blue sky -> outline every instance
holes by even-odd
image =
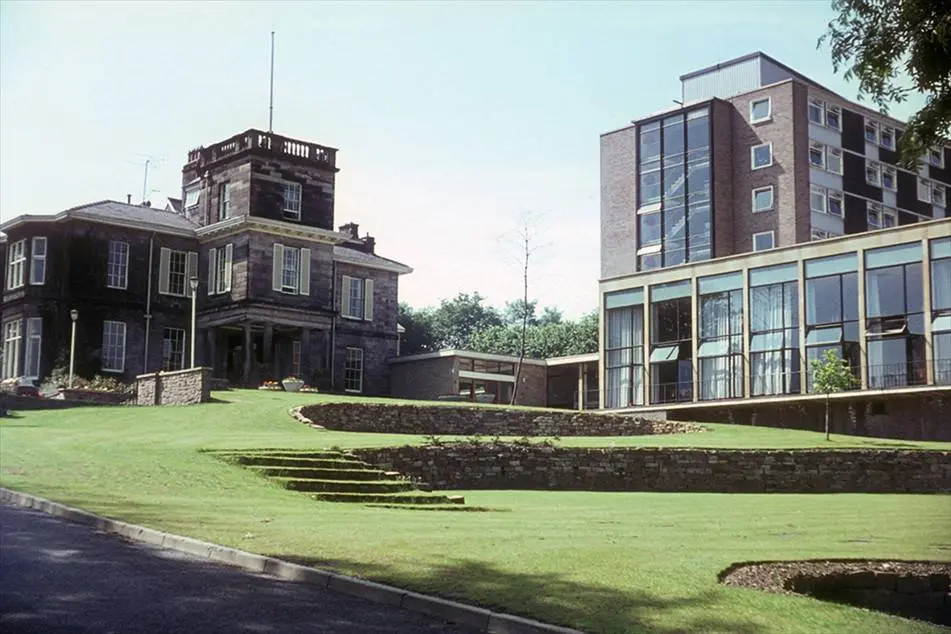
[[[363,3],[271,2],[1,3],[0,8],[0,217],[5,220],[24,213],[54,213],[79,204],[104,199],[141,199],[144,159],[150,156],[158,161],[149,178],[150,197],[157,205],[180,190],[180,168],[188,149],[222,140],[251,127],[267,128],[269,32],[277,31],[274,132],[338,147],[336,224],[353,221],[376,238],[378,253],[408,263],[416,272],[401,279],[401,299],[419,308],[460,292],[480,291],[496,306],[521,295],[521,280],[510,238],[525,212],[539,217],[537,249],[530,270],[530,295],[574,317],[597,306],[599,189],[598,135],[668,105],[680,95],[679,74],[760,49],[850,99],[857,90],[833,74],[827,50],[815,46],[832,15],[828,0],[707,2],[513,2]],[[913,103],[892,110],[900,118],[908,117]]]

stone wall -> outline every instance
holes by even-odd
[[[212,369],[205,367],[171,372],[159,372],[141,375],[137,376],[137,405],[184,405],[202,403],[210,401],[210,392]]]
[[[360,449],[353,452],[364,461],[420,479],[438,489],[494,489],[750,493],[951,493],[951,451],[867,450],[732,450],[644,448],[562,448],[488,443],[479,445],[459,443],[437,446]]]
[[[836,395],[831,401],[831,433],[913,440],[951,441],[951,387],[946,389],[917,393],[860,393]],[[750,399],[744,402],[725,406],[705,405],[667,410],[667,417],[671,419],[726,423],[823,431],[824,427],[825,399],[785,401],[781,402]]]
[[[520,410],[498,407],[368,404],[329,403],[305,406],[301,410],[301,415],[328,429],[354,432],[418,434],[429,435],[536,436],[622,436],[679,433],[702,431],[702,427],[695,424],[589,412],[534,410]]]

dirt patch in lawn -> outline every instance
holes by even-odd
[[[774,592],[803,594],[822,600],[848,604],[951,626],[951,562],[883,560],[802,560],[804,561],[752,562],[735,564],[718,574],[718,580],[726,585],[744,587]]]

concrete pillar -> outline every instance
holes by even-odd
[[[742,270],[743,278],[741,296],[743,316],[742,325],[743,335],[742,352],[743,366],[742,370],[743,374],[743,398],[750,398],[751,394],[751,374],[752,370],[750,344],[751,336],[751,308],[750,297],[749,268],[745,266]]]
[[[866,281],[864,257],[864,250],[860,248],[857,251],[857,290],[858,312],[858,333],[860,356],[859,354],[860,372],[860,388],[865,391],[868,387],[867,328],[865,286]]]
[[[923,305],[925,348],[926,380],[927,385],[934,385],[936,381],[934,363],[934,356],[932,322],[932,289],[929,243],[927,239],[922,238],[922,273],[923,295]]]
[[[699,303],[698,288],[695,268],[691,273],[691,342],[692,392],[692,402],[698,402],[699,398],[699,361],[698,357],[699,339]]]
[[[585,378],[584,363],[578,363],[577,381],[578,399],[578,404],[577,406],[578,410],[584,410],[585,388]]]
[[[244,353],[243,382],[245,386],[250,386],[252,357],[252,331],[250,323],[245,323],[243,327],[244,331],[244,343],[243,341]]]
[[[803,394],[807,393],[807,389],[809,372],[805,343],[806,337],[806,287],[805,264],[805,260],[801,258],[797,261],[798,273],[798,321],[799,325],[798,330],[800,365],[800,392]]]
[[[651,293],[649,285],[645,284],[644,286],[642,310],[643,310],[643,345],[642,366],[644,370],[643,374],[642,389],[642,403],[650,405],[653,401],[652,396],[650,355],[651,347],[652,314],[650,309]]]

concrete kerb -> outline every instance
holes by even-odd
[[[137,541],[253,572],[266,574],[285,580],[327,588],[333,591],[424,614],[471,627],[492,634],[584,634],[578,630],[551,625],[528,619],[421,594],[394,587],[304,566],[281,560],[139,526],[95,515],[88,512],[24,493],[0,487],[0,502],[40,511],[69,521],[94,527],[97,531],[115,534],[132,541]]]

